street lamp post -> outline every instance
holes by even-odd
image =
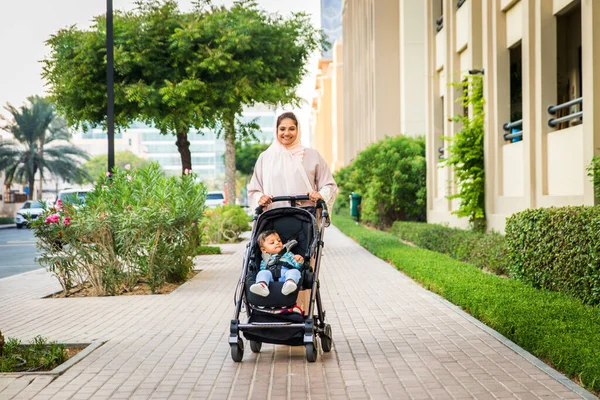
[[[112,0],[107,0],[106,31],[106,43],[107,65],[107,123],[108,145],[108,172],[112,172],[114,165],[114,50],[113,27],[113,4]]]

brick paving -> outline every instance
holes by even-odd
[[[203,271],[170,295],[56,299],[41,298],[60,289],[56,280],[47,272],[39,270],[0,280],[0,326],[6,336],[27,340],[39,334],[63,343],[106,342],[58,377],[43,375],[0,376],[0,399],[358,399],[567,399],[594,398],[591,394],[577,388],[573,390],[512,349],[457,308],[427,291],[391,266],[375,257],[332,227],[327,230],[321,277],[323,301],[333,330],[334,346],[330,353],[320,354],[316,363],[306,363],[304,348],[263,344],[260,355],[252,354],[247,343],[243,363],[231,361],[227,339],[229,321],[233,313],[233,294],[241,267],[243,244],[223,246],[224,255],[198,257],[197,265]]]

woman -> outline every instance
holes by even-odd
[[[253,204],[268,208],[285,206],[284,201],[271,205],[273,196],[309,195],[310,201],[297,202],[298,207],[314,207],[317,200],[324,200],[330,210],[337,193],[337,187],[327,163],[316,150],[302,146],[300,129],[296,116],[291,112],[287,112],[280,115],[277,119],[274,142],[267,150],[260,155],[255,165],[253,176],[248,186],[248,195]]]

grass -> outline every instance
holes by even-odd
[[[210,255],[221,254],[221,248],[217,246],[212,246],[202,245],[198,247],[196,256],[197,255]]]
[[[392,234],[368,229],[355,223],[350,217],[343,215],[334,215],[334,223],[338,228],[376,256],[391,263],[429,290],[440,295],[533,354],[595,393],[600,392],[600,307],[587,306],[578,300],[563,294],[533,288],[521,282],[485,273],[472,265],[457,261],[445,255],[424,249],[407,246]]]
[[[15,219],[11,217],[0,217],[0,225],[7,224],[13,224],[15,223]]]
[[[19,340],[12,338],[8,338],[4,346],[3,356],[0,359],[0,372],[19,372],[28,371],[51,370],[67,360],[68,355],[64,345],[53,342],[49,342],[40,336],[36,336],[29,345],[22,345]]]

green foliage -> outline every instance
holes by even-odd
[[[596,391],[600,390],[600,336],[600,308],[587,306],[577,299],[558,293],[533,288],[517,280],[507,279],[485,273],[471,265],[454,260],[444,255],[419,248],[415,248],[404,245],[392,234],[368,229],[357,224],[347,216],[334,215],[334,223],[341,231],[355,239],[362,246],[384,260],[389,260],[399,269],[431,291],[441,295],[473,316],[538,357],[551,363],[555,368],[573,378],[578,378],[586,388]]]
[[[403,136],[387,138],[371,145],[358,154],[353,163],[337,172],[335,178],[339,188],[335,209],[349,208],[348,198],[351,192],[362,194],[361,216],[363,220],[379,226],[388,226],[397,220],[425,221],[426,209],[426,174],[425,141],[423,137],[415,138]]]
[[[510,260],[504,235],[497,232],[484,233],[448,227],[443,225],[413,222],[404,222],[398,221],[393,224],[391,231],[400,238],[426,249],[446,254],[455,259],[472,264],[479,268],[494,272],[499,275],[508,275]]]
[[[193,266],[192,259],[200,242],[198,226],[202,218],[206,191],[203,185],[194,182],[194,174],[165,178],[156,163],[138,170],[115,169],[112,177],[100,179],[91,193],[87,196],[85,205],[78,207],[65,203],[60,209],[52,208],[32,223],[42,254],[40,262],[56,275],[67,294],[75,285],[85,281],[90,283],[98,295],[117,295],[132,288],[139,282],[147,282],[154,293],[166,282],[180,282],[186,279]]]
[[[216,246],[210,246],[202,245],[197,247],[196,255],[213,255],[220,254],[222,253],[220,247]]]
[[[15,219],[12,217],[0,217],[0,225],[7,224],[13,224],[15,223]]]
[[[241,233],[250,230],[250,226],[248,222],[248,216],[244,210],[239,206],[235,205],[225,205],[207,209],[204,214],[204,218],[200,227],[203,239],[208,241],[208,243],[219,243],[234,242],[238,240]]]
[[[460,199],[460,206],[454,213],[460,217],[467,217],[474,228],[482,231],[485,227],[485,182],[483,142],[484,138],[484,113],[483,80],[480,75],[471,76],[463,82],[453,84],[462,88],[463,96],[460,100],[464,107],[472,107],[472,116],[464,115],[454,117],[454,121],[461,124],[462,129],[451,138],[443,138],[450,143],[447,149],[448,156],[444,159],[443,164],[452,167],[455,174],[455,183],[459,191],[447,198],[452,199]]]
[[[8,338],[5,344],[3,354],[0,358],[0,372],[28,372],[42,370],[50,370],[65,362],[68,356],[64,345],[54,342],[50,342],[40,336],[36,336],[28,345],[22,345],[19,340],[12,338]]]
[[[82,168],[90,177],[88,182],[93,183],[101,177],[104,176],[108,169],[108,161],[106,155],[99,155],[91,158],[83,164]],[[141,158],[128,151],[124,151],[115,153],[115,166],[116,166],[122,169],[127,165],[135,169],[139,169],[147,166],[151,164],[151,161],[146,159]]]
[[[595,196],[597,200],[600,199],[600,157],[594,156],[589,164],[586,168],[587,176],[591,178],[591,182],[593,183],[594,191]]]
[[[10,140],[0,143],[0,171],[4,171],[6,175],[6,184],[10,185],[13,181],[28,184],[30,188],[29,197],[32,198],[35,178],[39,171],[45,176],[48,172],[56,177],[69,181],[79,181],[87,177],[86,173],[78,167],[81,161],[88,158],[87,153],[68,142],[70,138],[70,134],[66,129],[62,120],[58,119],[51,104],[45,99],[36,96],[28,97],[28,103],[18,109],[9,104],[5,108],[11,115],[11,119],[1,118],[6,121],[2,128],[13,135],[14,141]],[[66,144],[55,144],[59,141],[66,141]]]
[[[236,151],[236,156],[235,160],[236,164],[236,170],[242,174],[248,176],[253,174],[255,164],[260,154],[268,148],[270,144],[252,142],[245,140],[247,141],[239,141],[235,143]]]
[[[511,275],[537,288],[543,288],[568,294],[581,299],[586,303],[596,305],[600,304],[600,207],[569,207],[529,209],[513,215],[507,219],[506,230],[507,242],[512,260]]]

